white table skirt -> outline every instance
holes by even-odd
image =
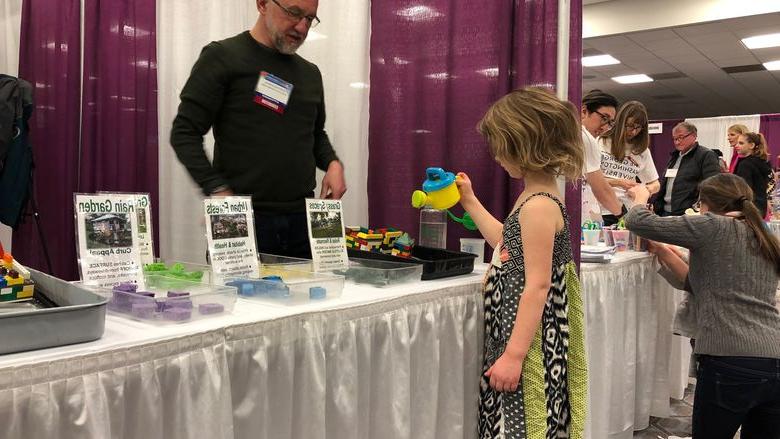
[[[233,314],[180,325],[157,327],[108,316],[104,338],[94,342],[24,353],[0,356],[0,437],[25,439],[37,437],[150,439],[207,438],[465,438],[475,438],[483,321],[479,274],[440,281],[424,282],[383,289],[348,285],[341,298],[295,308],[266,306],[240,299]],[[675,296],[654,271],[651,260],[647,257],[604,266],[584,265],[582,271],[590,367],[590,439],[630,438],[632,429],[644,427],[649,415],[668,415],[670,395],[681,397],[687,371],[687,341],[673,339],[670,332]]]
[[[141,439],[214,438],[472,438],[475,427],[481,348],[482,300],[480,290],[481,274],[457,278],[378,289],[349,285],[341,298],[298,308],[270,307],[240,300],[234,314],[175,326],[156,327],[109,316],[104,337],[96,342],[0,357],[0,436],[4,438],[137,438]]]
[[[586,426],[586,439],[631,439],[635,431],[648,427],[650,416],[666,417],[670,415],[670,397],[681,399],[687,383],[690,350],[689,339],[672,335],[672,322],[676,306],[682,298],[682,292],[674,289],[657,273],[657,268],[650,256],[631,252],[620,256],[620,261],[609,264],[583,264],[581,271],[582,288],[586,317],[586,342],[589,364],[589,416]]]

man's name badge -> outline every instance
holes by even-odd
[[[264,106],[280,114],[284,113],[292,91],[293,85],[267,72],[262,71],[256,86],[254,101],[259,104]]]

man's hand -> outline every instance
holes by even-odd
[[[344,175],[343,165],[338,160],[334,160],[329,163],[328,169],[322,181],[322,186],[320,196],[321,199],[341,199],[341,198],[347,190]]]
[[[229,188],[225,188],[223,189],[219,189],[214,192],[213,192],[209,195],[213,197],[228,196],[233,196],[234,192],[230,189]]]

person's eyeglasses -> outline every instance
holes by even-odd
[[[698,200],[693,204],[692,209],[696,212],[700,212],[701,208],[701,200]]]
[[[598,114],[601,118],[602,124],[602,126],[605,125],[611,128],[615,125],[615,120],[611,118],[607,115],[602,113],[597,110],[594,110],[594,113]]]
[[[307,25],[312,28],[316,27],[320,23],[320,19],[315,15],[304,15],[303,12],[291,10],[286,7],[282,5],[276,0],[271,1],[280,8],[293,20],[298,23],[303,19],[307,20]]]
[[[694,133],[690,132],[682,136],[674,137],[673,136],[673,141],[678,143],[682,141]]]
[[[625,127],[628,130],[634,130],[638,131],[642,129],[642,127],[641,125],[633,124],[626,124]]]

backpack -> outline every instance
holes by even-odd
[[[11,76],[0,74],[0,222],[15,228],[19,223],[31,189],[33,160],[31,147],[28,140],[29,128],[28,121],[33,109],[32,94],[32,87],[28,82]]]

